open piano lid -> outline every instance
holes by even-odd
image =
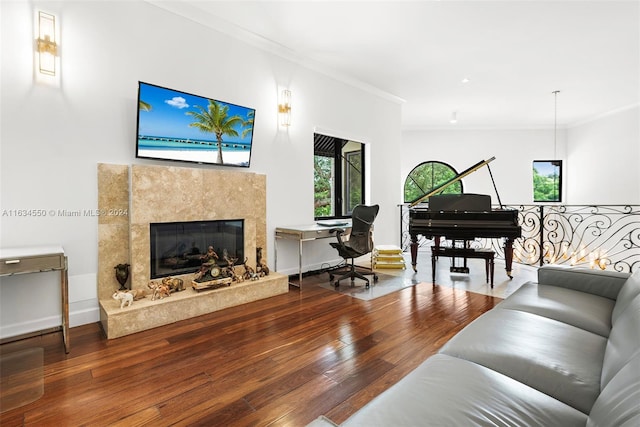
[[[501,202],[491,170],[488,164],[496,158],[492,156],[490,159],[481,161],[477,163],[441,185],[416,200],[409,205],[411,209],[428,198],[430,201],[430,205],[429,209],[433,209],[431,206],[431,197],[445,190],[450,185],[458,181],[486,165],[488,169],[498,200],[499,206],[503,206]],[[491,202],[489,197],[489,209],[481,209],[483,210],[491,211]],[[456,209],[459,210],[469,210],[467,209]],[[436,210],[445,210],[443,209],[435,209]]]

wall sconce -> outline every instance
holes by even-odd
[[[455,124],[457,123],[457,113],[455,110],[451,115],[450,123]]]
[[[281,126],[285,126],[287,127],[291,125],[291,92],[285,89],[281,91],[278,107],[279,122]]]
[[[44,76],[55,77],[59,76],[58,52],[59,48],[57,42],[59,38],[57,34],[58,28],[56,28],[56,16],[42,11],[37,11],[36,15],[35,30],[36,35],[35,48],[35,70],[37,78]]]

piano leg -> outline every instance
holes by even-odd
[[[505,243],[504,249],[505,259],[506,272],[507,276],[511,279],[513,278],[512,274],[513,248],[513,240],[510,238],[506,238]]]
[[[411,256],[411,262],[414,272],[417,272],[417,253],[418,249],[417,234],[416,236],[412,235],[411,238],[410,248]]]

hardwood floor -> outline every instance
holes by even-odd
[[[302,291],[292,287],[287,294],[233,308],[117,339],[107,341],[97,323],[70,329],[71,353],[65,355],[59,332],[0,346],[1,354],[37,347],[44,348],[44,396],[37,401],[0,414],[1,426],[86,426],[183,425],[221,426],[303,426],[322,414],[339,423],[404,376],[437,350],[466,324],[499,302],[498,298],[427,284],[421,284],[369,301],[363,301],[314,285],[327,279],[326,275],[306,277]]]

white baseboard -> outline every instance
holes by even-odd
[[[95,323],[100,321],[100,312],[98,299],[89,301],[83,301],[83,306],[77,307],[73,307],[78,303],[70,305],[69,322],[70,327],[80,326],[86,324]]]
[[[0,325],[0,339],[4,339],[28,334],[39,331],[49,330],[57,327],[62,324],[62,319],[61,315],[55,315],[12,324],[6,324]],[[97,322],[100,320],[99,304],[97,299],[76,302],[69,305],[69,326],[72,327]]]
[[[0,326],[0,339],[4,339],[27,334],[37,331],[43,331],[55,328],[61,325],[61,316],[51,316],[8,325],[4,324]]]
[[[311,271],[317,271],[323,269],[328,269],[345,261],[341,258],[336,259],[314,264],[306,265],[302,265],[302,272],[305,273]],[[297,267],[293,267],[295,268],[290,268],[278,270],[278,274],[279,273],[286,275],[298,275],[299,271]]]

